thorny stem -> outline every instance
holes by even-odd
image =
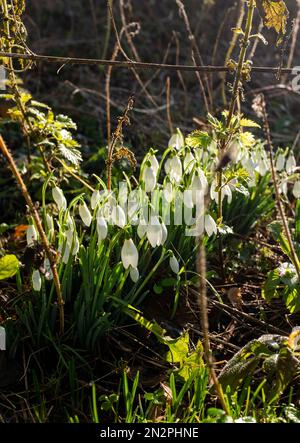
[[[282,203],[278,185],[275,167],[274,162],[273,147],[267,111],[266,110],[266,103],[263,94],[261,94],[261,102],[262,117],[264,126],[264,130],[268,145],[269,150],[271,170],[272,178],[274,186],[276,201],[279,213],[282,221],[285,234],[290,249],[292,261],[297,273],[298,279],[300,282],[300,263],[293,243],[292,238],[284,208]]]
[[[41,220],[32,200],[27,188],[25,184],[14,160],[6,145],[4,140],[0,134],[0,149],[7,160],[9,164],[11,170],[23,195],[23,196],[27,203],[31,213],[34,220],[42,242],[46,255],[50,263],[51,268],[53,275],[54,283],[56,288],[60,318],[60,333],[63,334],[64,330],[64,302],[62,294],[60,282],[57,270],[56,261],[56,253],[52,251],[46,235],[44,230],[42,224]]]

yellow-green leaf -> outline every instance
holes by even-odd
[[[260,125],[257,123],[249,119],[243,118],[240,121],[240,125],[243,127],[253,127],[260,128]]]
[[[16,256],[14,255],[6,255],[0,259],[0,280],[6,279],[14,276],[17,272],[19,268],[19,262]]]
[[[264,21],[265,26],[276,31],[279,36],[277,44],[282,43],[283,37],[286,33],[287,23],[289,15],[288,9],[285,3],[285,1],[281,0],[273,1],[275,0],[257,0],[257,4]]]

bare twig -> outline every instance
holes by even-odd
[[[23,195],[23,196],[26,201],[31,213],[42,242],[45,252],[50,263],[57,294],[58,304],[60,315],[60,333],[63,334],[64,330],[64,301],[62,296],[61,287],[56,265],[56,260],[57,254],[51,250],[51,248],[44,230],[42,224],[41,220],[25,184],[13,158],[6,145],[1,135],[0,136],[0,149],[2,153],[7,160],[11,170]]]

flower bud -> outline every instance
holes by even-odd
[[[79,206],[79,213],[82,220],[84,224],[88,227],[91,225],[92,220],[92,216],[86,204],[84,203]]]
[[[137,268],[138,264],[138,257],[139,259],[138,251],[132,239],[126,239],[124,242],[121,252],[121,257],[124,268],[128,269],[130,265],[133,268]]]
[[[176,274],[178,274],[180,269],[179,263],[175,256],[173,254],[170,258],[169,262],[171,270]]]
[[[26,234],[27,246],[29,247],[33,247],[35,242],[37,241],[37,232],[34,226],[32,225],[30,225],[27,229]]]
[[[52,190],[52,195],[54,200],[57,205],[59,210],[66,210],[67,204],[67,202],[62,190],[60,188],[56,187],[55,186]]]
[[[41,276],[39,270],[34,270],[32,274],[32,284],[34,291],[40,292],[42,284]]]
[[[144,169],[143,179],[145,183],[145,190],[148,194],[148,192],[152,192],[155,188],[156,184],[156,175],[154,170],[152,166],[146,166],[145,171]]]
[[[131,280],[136,284],[139,279],[139,272],[137,268],[133,268],[131,265],[130,270],[130,274]]]
[[[108,229],[107,224],[104,218],[102,217],[98,217],[97,220],[97,226],[98,242],[100,242],[106,238],[107,237]]]

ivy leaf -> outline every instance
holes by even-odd
[[[276,31],[278,35],[277,46],[281,44],[283,40],[283,36],[286,34],[286,30],[289,12],[284,0],[257,0],[257,4],[260,14],[264,21],[265,26],[270,29],[272,28]]]
[[[14,255],[6,255],[0,259],[0,280],[2,280],[13,277],[16,274],[18,270],[20,265],[18,260],[16,256]]]

